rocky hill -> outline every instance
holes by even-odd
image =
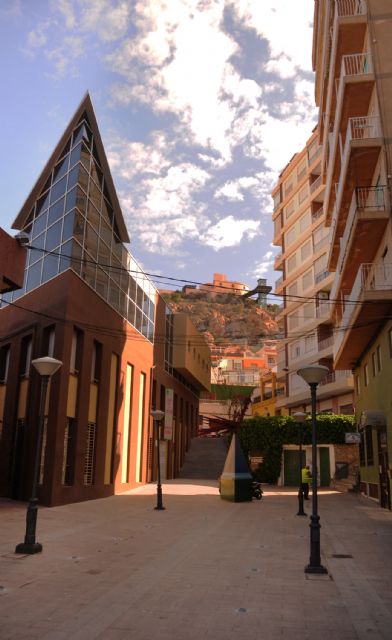
[[[264,340],[274,338],[279,330],[278,325],[275,319],[278,309],[277,305],[268,305],[266,309],[260,308],[256,301],[229,294],[212,294],[202,291],[196,291],[191,294],[186,294],[177,291],[172,293],[166,292],[162,294],[166,301],[174,312],[184,312],[190,314],[195,325],[206,337],[213,352],[219,351],[223,348],[232,347],[235,352],[236,345],[239,349],[245,346],[256,352],[262,345]]]

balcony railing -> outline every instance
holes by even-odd
[[[350,326],[355,311],[361,302],[361,298],[365,292],[391,291],[392,287],[392,264],[369,263],[361,264],[359,269],[351,291],[347,296],[343,294],[342,301],[344,311],[339,325],[336,329],[336,333],[334,345],[334,354],[337,354],[343,341],[346,329]]]
[[[344,75],[364,75],[372,72],[373,70],[371,54],[367,52],[352,54],[343,56],[342,60],[341,77]]]
[[[352,374],[351,370],[338,370],[328,374],[320,383],[320,386],[337,382],[344,380],[350,379],[352,378]]]
[[[276,280],[275,285],[275,289],[279,288],[283,282],[283,276],[282,276]]]
[[[324,213],[324,209],[322,205],[316,212],[312,213],[312,222],[314,222],[320,218],[323,214]]]
[[[365,0],[335,0],[335,9],[337,17],[349,17],[359,15],[363,15],[367,13],[367,8]]]
[[[355,117],[349,118],[348,124],[347,135],[345,143],[345,153],[349,143],[353,140],[370,139],[379,137],[381,133],[380,122],[379,116],[363,116],[359,117]]]
[[[328,348],[332,346],[334,338],[332,336],[329,337],[324,339],[325,340],[320,340],[318,343],[318,350],[321,351]]]
[[[323,318],[327,318],[330,316],[331,310],[330,302],[320,304],[317,308],[316,306],[316,317],[320,319]]]
[[[381,210],[385,209],[386,205],[386,186],[380,185],[373,187],[358,187],[356,190],[356,201],[358,209],[377,209]]]
[[[322,182],[322,176],[320,175],[315,181],[310,184],[310,191],[311,195],[313,193],[321,186]]]
[[[314,253],[318,252],[319,250],[329,243],[330,239],[330,234],[327,234],[326,236],[314,244]]]
[[[328,277],[330,274],[330,272],[326,270],[324,270],[319,273],[315,275],[315,284],[318,284]]]

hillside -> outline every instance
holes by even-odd
[[[206,337],[213,352],[218,352],[225,347],[241,348],[246,345],[255,352],[262,346],[263,340],[274,338],[278,331],[278,326],[274,318],[278,308],[273,304],[264,309],[260,308],[255,301],[230,294],[223,294],[213,295],[206,292],[198,291],[191,294],[186,294],[177,291],[172,293],[162,293],[164,298],[174,312],[185,312],[192,316],[192,320],[195,325]]]

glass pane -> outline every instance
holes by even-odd
[[[69,173],[68,176],[68,187],[67,185],[68,190],[69,190],[74,187],[77,183],[79,174],[80,166],[78,163]]]
[[[97,163],[93,159],[91,166],[90,172],[92,177],[96,184],[100,187],[102,187],[102,180],[103,176],[102,172]]]
[[[144,294],[143,307],[143,311],[148,317],[149,315],[149,307],[150,301],[146,294]]]
[[[54,182],[58,180],[63,177],[66,173],[68,168],[69,156],[65,156],[67,157],[57,165],[54,170],[53,181]]]
[[[71,153],[70,158],[70,167],[72,167],[80,160],[81,152],[81,144],[79,144],[79,145],[75,147]]]
[[[135,326],[138,331],[141,332],[142,326],[142,313],[136,306],[136,317]]]
[[[66,197],[65,211],[67,212],[68,211],[76,206],[76,188],[73,188],[72,191],[69,191]]]
[[[29,251],[28,259],[26,264],[30,265],[32,264],[42,257],[42,251],[31,249]]]
[[[100,211],[101,207],[101,201],[102,195],[100,190],[95,184],[93,181],[90,181],[90,187],[89,196],[92,202],[99,211]]]
[[[115,283],[111,280],[109,280],[109,297],[108,301],[110,305],[114,307],[116,309],[118,309],[119,303],[119,289]]]
[[[105,300],[107,299],[108,289],[108,275],[98,267],[97,269],[96,278],[96,290]]]
[[[81,161],[85,168],[89,171],[90,163],[90,153],[87,147],[83,143],[81,153]]]
[[[88,189],[88,183],[89,175],[83,166],[79,165],[80,169],[79,170],[79,177],[78,179],[79,183],[86,193],[87,193]]]
[[[95,262],[97,256],[98,242],[98,236],[90,224],[87,223],[85,229],[85,247],[89,252]]]
[[[71,260],[70,258],[72,254],[72,241],[69,241],[61,246],[60,253],[62,254],[60,258],[59,271],[60,272],[62,272],[71,267]]]
[[[63,195],[65,194],[66,190],[66,185],[67,179],[68,178],[64,177],[51,188],[50,195],[50,202],[52,203],[54,202]]]
[[[44,249],[45,247],[45,238],[46,232],[44,231],[45,232],[38,236],[34,239],[33,244],[34,248],[39,249]]]
[[[72,265],[72,269],[78,274],[80,274],[81,267],[82,249],[82,248],[75,240],[72,244],[72,258],[73,256]]]
[[[101,267],[109,267],[110,265],[110,250],[102,240],[100,240],[99,243],[98,257],[97,261]]]
[[[85,193],[79,188],[77,188],[76,205],[80,211],[84,214],[86,213],[87,201],[87,197]]]
[[[131,276],[129,276],[129,281],[128,286],[129,286],[128,290],[128,294],[130,298],[134,301],[136,301],[136,284],[135,279]]]
[[[83,245],[84,237],[85,218],[77,211],[75,211],[74,235],[75,238],[79,241],[81,245]]]
[[[143,291],[139,285],[137,285],[137,295],[136,300],[137,304],[141,309],[143,305]]]
[[[85,252],[85,259],[83,260],[81,272],[81,276],[91,287],[95,288],[96,266],[94,262],[92,256]]]
[[[61,198],[61,199],[54,204],[54,205],[49,208],[48,222],[48,226],[54,222],[60,218],[61,218],[64,212],[64,206],[65,198]]]
[[[74,225],[75,219],[75,213],[76,212],[72,211],[71,212],[66,215],[65,215],[64,219],[63,228],[63,233],[62,238],[63,242],[64,242],[72,238],[73,234]]]
[[[134,327],[135,323],[135,305],[133,301],[129,300],[128,301],[128,320]]]
[[[41,274],[42,260],[40,260],[31,267],[28,270],[26,289],[27,292],[39,286],[40,284]]]
[[[112,209],[109,204],[105,199],[103,199],[102,206],[102,214],[104,218],[111,228],[112,225],[113,213]]]
[[[82,140],[86,140],[88,145],[89,143],[90,135],[84,123],[74,132],[73,141],[73,145],[75,145]]]
[[[149,314],[149,319],[152,321],[150,322],[154,322],[155,307],[154,303],[150,301]]]
[[[127,316],[127,310],[126,306],[127,302],[127,296],[123,293],[125,292],[120,291],[119,306],[119,312],[125,319]]]
[[[34,238],[38,236],[46,228],[47,222],[47,210],[46,212],[34,220],[33,231],[32,237]]]
[[[36,213],[36,217],[38,217],[42,211],[43,211],[48,207],[49,203],[49,192],[48,192],[38,200],[37,205]]]
[[[118,286],[120,286],[121,282],[121,269],[120,264],[116,261],[112,259],[112,264],[111,268],[110,273],[111,278],[115,281]]]
[[[142,315],[142,328],[141,333],[142,331],[143,336],[147,337],[148,333],[148,321],[147,317],[143,314]]]
[[[104,240],[106,244],[109,248],[111,247],[112,233],[111,229],[108,226],[104,221],[102,218],[101,222],[100,231],[100,237]]]
[[[51,251],[60,245],[61,240],[62,224],[62,220],[61,220],[48,228],[46,236],[46,245],[45,247],[47,251]]]
[[[54,255],[48,255],[44,258],[43,263],[42,278],[42,282],[45,282],[57,275],[58,269],[59,257]]]
[[[98,211],[89,200],[88,204],[87,217],[88,220],[97,232],[99,231],[100,215]]]

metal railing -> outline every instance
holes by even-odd
[[[367,6],[365,0],[335,0],[335,9],[337,17],[347,17],[366,14],[367,10]]]
[[[352,371],[350,370],[336,370],[338,371],[331,372],[320,382],[320,386],[333,383],[352,378]]]
[[[344,75],[364,75],[372,72],[373,70],[372,59],[371,54],[367,52],[347,55],[342,56],[341,78]]]
[[[322,176],[320,175],[315,181],[310,184],[310,191],[311,195],[313,193],[321,186],[322,182]]]
[[[355,191],[357,207],[361,209],[379,209],[383,210],[386,205],[386,194],[387,196],[386,186],[382,185],[366,187],[357,187]]]
[[[318,344],[318,350],[321,351],[333,345],[334,338],[332,336],[329,337],[319,341]]]
[[[324,213],[324,209],[322,205],[316,212],[312,213],[312,222],[314,222],[320,218],[323,214]]]
[[[330,274],[330,272],[326,270],[323,270],[323,271],[315,275],[315,284],[318,284],[328,277]]]

